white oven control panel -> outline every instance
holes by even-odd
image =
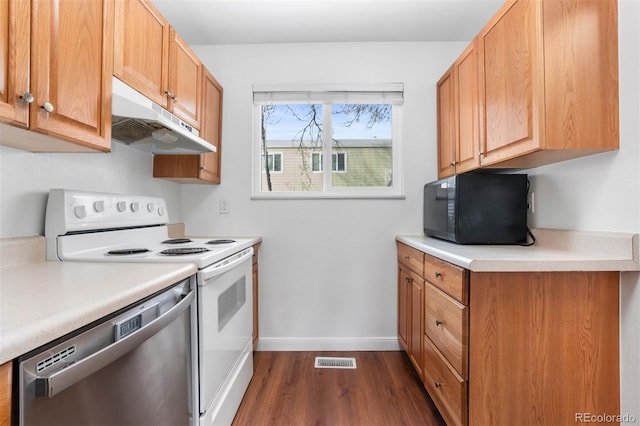
[[[169,222],[166,204],[163,198],[157,197],[76,191],[63,189],[51,189],[47,204],[45,231],[47,237],[55,237],[69,233],[77,232],[167,224]]]

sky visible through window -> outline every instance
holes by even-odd
[[[304,104],[292,104],[288,105],[275,105],[268,118],[266,125],[266,135],[269,140],[291,140],[299,138],[299,133],[304,125],[308,122],[309,114],[311,106]],[[359,121],[348,126],[344,125],[349,121],[349,117],[342,114],[338,114],[334,113],[332,117],[333,125],[333,139],[392,139],[392,126],[390,121],[375,124],[369,128],[367,125],[369,121],[369,115],[362,115]],[[316,105],[318,114],[316,119],[321,125],[322,121],[322,105]]]

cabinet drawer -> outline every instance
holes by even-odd
[[[448,263],[426,254],[424,256],[424,275],[425,279],[435,286],[439,288],[459,301],[464,304],[468,304],[468,274],[467,270]]]
[[[444,356],[462,377],[466,379],[468,375],[468,308],[452,298],[428,282],[425,287],[425,332]]]
[[[404,264],[418,274],[422,276],[423,274],[424,253],[411,247],[401,243],[397,243],[398,253],[398,261]]]
[[[423,350],[424,358],[424,364],[423,377],[425,387],[448,425],[460,425],[467,424],[467,382],[462,379],[444,360],[429,338],[425,337]]]

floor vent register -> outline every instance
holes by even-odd
[[[335,357],[315,357],[315,368],[326,368],[349,369],[356,369],[356,362],[355,358]]]

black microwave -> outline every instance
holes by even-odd
[[[463,174],[429,183],[424,186],[424,234],[460,244],[525,244],[527,237],[528,183],[527,174]]]

